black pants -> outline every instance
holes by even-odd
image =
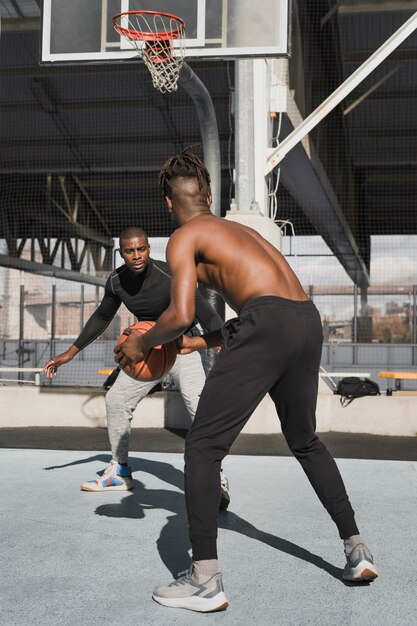
[[[315,415],[318,387],[318,376],[323,340],[320,316],[312,301],[297,302],[270,296],[255,299],[244,306],[237,318],[228,321],[223,328],[223,346],[215,365],[209,375],[201,395],[196,415],[186,440],[185,453],[185,483],[186,501],[194,560],[216,559],[217,519],[220,497],[219,473],[221,462],[254,410],[268,392],[275,404],[283,433],[292,452],[300,463],[320,500],[336,524],[342,539],[358,533],[353,511],[337,466],[327,449],[315,433],[316,420]]]

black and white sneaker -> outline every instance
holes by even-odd
[[[347,562],[342,574],[342,579],[349,581],[371,581],[378,577],[378,573],[373,563],[373,556],[367,547],[363,544],[357,544],[348,556],[346,556]]]

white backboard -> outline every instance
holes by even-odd
[[[186,25],[186,58],[223,58],[281,56],[289,54],[289,44],[290,0],[182,0],[42,0],[42,37],[41,62],[78,62],[119,60],[137,57],[137,53],[125,39],[120,37],[113,29],[112,18],[117,13],[134,10],[151,10],[168,12],[182,18]]]

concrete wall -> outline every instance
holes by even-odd
[[[31,386],[20,387],[19,386],[0,386],[0,427],[54,426],[101,427],[106,427],[106,415],[104,397],[104,391],[100,390],[83,391],[64,389],[45,390],[44,388]],[[157,396],[152,396],[144,399],[140,406],[140,418],[134,426],[151,427],[164,427],[165,397]]]
[[[71,389],[53,390],[32,386],[0,386],[0,427],[57,426],[106,427],[104,394],[103,390],[84,391]],[[349,406],[344,408],[340,406],[339,396],[335,396],[325,384],[321,382],[317,408],[317,432],[332,431],[386,435],[417,436],[417,396],[391,396],[365,397],[354,400]],[[188,428],[191,422],[179,392],[163,391],[146,398],[140,403],[135,412],[133,427],[156,427]],[[279,422],[272,401],[267,397],[260,404],[246,425],[242,432],[255,434],[280,432]]]

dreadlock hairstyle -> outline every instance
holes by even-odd
[[[196,155],[191,152],[190,148],[185,148],[184,150],[168,159],[163,165],[158,178],[158,184],[162,190],[163,195],[170,198],[172,194],[171,181],[180,178],[197,178],[200,191],[206,186],[209,192],[210,188],[210,175],[203,162]]]

